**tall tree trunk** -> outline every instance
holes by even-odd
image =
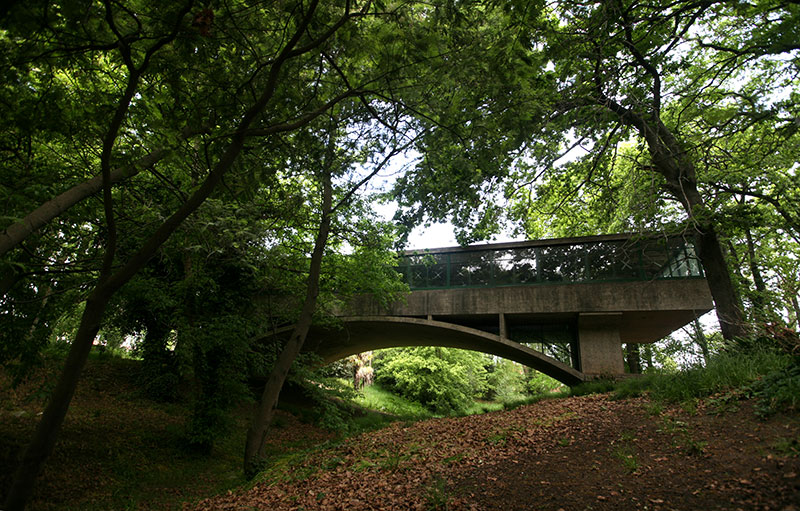
[[[100,322],[110,297],[103,296],[102,289],[98,287],[87,300],[78,331],[72,344],[60,377],[41,418],[31,442],[27,448],[15,474],[14,479],[5,503],[5,511],[23,510],[32,493],[36,479],[46,458],[51,454],[59,432],[73,395],[82,369],[88,357],[94,339],[100,327]]]
[[[31,442],[25,452],[16,473],[4,507],[5,511],[23,510],[32,493],[35,482],[43,464],[52,451],[59,431],[67,412],[81,372],[101,323],[106,308],[112,296],[138,272],[182,223],[191,214],[208,198],[237,159],[248,136],[267,136],[273,133],[302,128],[343,99],[354,94],[352,90],[335,97],[316,110],[309,112],[294,122],[275,125],[255,131],[248,131],[259,115],[263,112],[275,93],[283,66],[287,61],[314,51],[320,44],[334,35],[351,17],[348,3],[344,14],[320,36],[304,46],[298,47],[316,12],[319,0],[311,0],[279,54],[273,59],[268,71],[265,83],[257,100],[242,116],[227,148],[199,188],[169,217],[163,222],[124,265],[113,273],[100,279],[87,300],[82,318],[57,384]],[[104,172],[103,187],[109,191],[112,177],[110,172]]]
[[[796,328],[800,328],[800,303],[798,300],[797,294],[794,294],[791,298],[791,302],[793,311],[794,319],[793,326]]]
[[[654,170],[666,179],[666,189],[684,208],[697,233],[698,243],[698,255],[703,266],[715,306],[723,337],[727,339],[746,337],[749,332],[743,318],[739,301],[713,222],[713,218],[697,188],[697,179],[694,164],[673,132],[661,122],[659,110],[661,90],[654,83],[653,98],[653,111],[643,114],[625,106],[600,93],[595,100],[599,105],[617,115],[621,123],[634,127],[646,142]],[[660,83],[657,68],[647,65],[646,69]]]
[[[703,358],[704,364],[707,366],[710,359],[710,355],[709,350],[707,337],[705,335],[702,326],[697,318],[693,319],[694,336],[695,342],[700,346]]]
[[[767,312],[765,308],[766,303],[767,291],[764,280],[757,262],[756,247],[750,229],[746,227],[745,231],[748,253],[748,259],[749,267],[755,287],[755,292],[752,296],[754,315],[758,322],[763,325],[768,322]]]
[[[639,344],[631,343],[627,343],[625,349],[629,372],[632,374],[641,374],[642,372],[640,354],[640,349]]]
[[[643,367],[643,369],[648,369],[653,367],[653,350],[651,344],[646,344],[643,349],[644,353],[644,362],[646,362],[646,368]]]
[[[321,222],[315,241],[311,259],[305,299],[301,313],[288,341],[277,359],[263,390],[261,397],[254,411],[252,423],[248,431],[244,456],[244,470],[247,477],[252,477],[258,472],[265,457],[266,438],[278,401],[280,392],[290,368],[300,352],[310,329],[318,295],[322,260],[330,229],[332,202],[332,186],[330,172],[327,168],[323,180],[323,194]]]
[[[732,282],[722,248],[713,225],[709,223],[699,227],[698,238],[698,255],[702,263],[716,309],[717,316],[723,338],[728,339],[743,338],[748,336],[749,332],[741,312],[738,296]]]
[[[183,221],[200,206],[216,187],[224,174],[232,165],[243,147],[245,138],[244,131],[254,118],[266,106],[266,99],[251,109],[240,124],[241,128],[220,160],[207,177],[203,184],[186,202],[157,229],[124,266],[111,275],[100,280],[86,302],[86,306],[75,338],[72,343],[64,367],[32,440],[25,452],[16,473],[5,504],[5,511],[23,510],[32,493],[34,485],[42,466],[51,453],[92,345],[101,323],[106,308],[112,296],[142,268]]]

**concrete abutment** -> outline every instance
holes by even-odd
[[[579,365],[578,369],[588,377],[609,376],[619,376],[624,374],[624,365],[620,332],[622,313],[580,313],[578,319],[578,355]]]

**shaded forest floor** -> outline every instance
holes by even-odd
[[[184,430],[192,405],[184,403],[160,403],[144,398],[136,384],[139,367],[138,361],[107,357],[93,357],[86,366],[54,452],[38,482],[30,510],[59,510],[180,509],[183,501],[193,501],[236,487],[244,482],[241,467],[249,407],[243,406],[233,414],[228,435],[217,442],[210,456],[193,453],[185,447]],[[31,438],[49,391],[54,385],[60,361],[49,357],[44,367],[37,370],[17,388],[12,389],[8,375],[0,371],[0,506],[4,500],[19,452]],[[336,435],[299,421],[291,415],[279,410],[278,427],[273,429],[271,452],[284,455],[328,441]]]
[[[669,408],[642,398],[615,401],[607,394],[544,401],[512,410],[467,417],[435,419],[414,423],[397,422],[386,428],[332,443],[333,435],[282,414],[273,438],[274,465],[255,483],[241,489],[240,465],[246,414],[242,412],[210,458],[195,456],[180,449],[185,407],[153,403],[138,396],[134,383],[135,362],[90,363],[54,454],[44,473],[31,509],[355,509],[531,509],[574,510],[661,509],[800,510],[800,414],[782,414],[761,421],[755,414],[752,401],[737,395],[717,396]],[[48,385],[47,370],[12,392],[4,375],[0,379],[0,484],[5,490],[18,448],[30,437]]]

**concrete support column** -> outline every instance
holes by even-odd
[[[580,313],[578,323],[578,340],[580,356],[580,370],[584,373],[591,376],[606,375],[611,376],[624,374],[624,364],[619,329],[622,313]]]
[[[499,335],[501,339],[506,339],[508,338],[507,333],[507,327],[505,315],[504,313],[500,312],[499,315]]]

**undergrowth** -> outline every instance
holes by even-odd
[[[693,413],[697,400],[713,395],[733,392],[742,395],[755,397],[757,413],[762,416],[785,410],[796,410],[800,404],[800,357],[793,357],[775,349],[749,349],[721,353],[712,358],[706,366],[695,366],[675,372],[655,372],[617,382],[605,380],[587,382],[572,388],[569,395],[577,396],[595,393],[613,392],[614,399],[624,399],[646,394],[656,403],[680,404],[689,413]],[[736,407],[733,403],[715,399],[713,410],[719,413]]]
[[[364,388],[360,394],[356,397],[355,402],[361,406],[368,409],[375,410],[392,415],[403,420],[419,420],[434,417],[434,414],[421,404],[404,398],[393,393],[385,389],[377,383]]]

